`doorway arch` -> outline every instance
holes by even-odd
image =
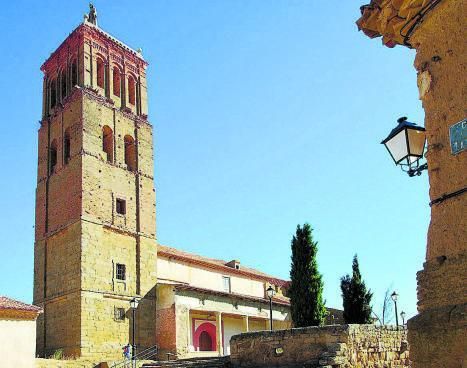
[[[194,337],[193,341],[195,350],[200,351],[216,351],[216,328],[214,324],[210,322],[204,322],[196,329],[194,333]]]

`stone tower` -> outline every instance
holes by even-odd
[[[43,91],[43,113],[38,134],[38,173],[37,177],[34,276],[34,304],[43,307],[44,312],[38,321],[37,340],[37,353],[43,356],[60,349],[68,356],[121,358],[121,346],[131,341],[132,323],[129,302],[133,297],[141,298],[136,314],[136,343],[141,348],[154,345],[156,264],[155,217],[155,193],[153,177],[153,144],[152,127],[147,120],[146,62],[140,51],[135,51],[98,27],[96,10],[92,7],[85,19],[50,56],[41,67],[44,74]]]
[[[467,85],[465,56],[467,52],[465,20],[467,13],[467,1],[372,0],[368,5],[362,6],[362,16],[356,24],[370,37],[382,36],[384,44],[392,47],[398,44],[416,49],[415,64],[419,94],[425,113],[425,124],[427,140],[427,157],[431,216],[427,239],[426,258],[423,268],[417,275],[418,315],[408,320],[408,337],[410,345],[410,357],[413,368],[453,368],[464,367],[467,360],[466,338],[467,332],[467,233],[467,146],[466,97]]]

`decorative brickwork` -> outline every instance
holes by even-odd
[[[166,308],[157,310],[157,314],[156,335],[157,343],[162,355],[167,352],[174,354],[177,350],[176,337],[176,324],[175,307],[175,303],[170,307]]]

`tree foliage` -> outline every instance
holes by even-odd
[[[341,288],[343,300],[344,313],[343,314],[346,323],[363,324],[371,323],[372,321],[371,315],[372,311],[370,304],[373,295],[370,290],[367,291],[365,284],[361,276],[357,255],[355,255],[353,259],[352,269],[353,271],[351,278],[348,274],[341,278]]]
[[[292,254],[292,261],[290,274],[291,280],[289,291],[291,306],[291,314],[294,327],[317,326],[323,323],[327,313],[322,295],[323,291],[323,286],[322,277],[318,271],[317,257],[317,242],[313,241],[312,234],[312,227],[308,224],[304,224],[303,227],[297,226],[296,233],[291,242]]]

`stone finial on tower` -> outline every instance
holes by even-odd
[[[87,19],[88,22],[93,24],[97,26],[97,12],[93,4],[91,3],[89,3],[89,13]]]

